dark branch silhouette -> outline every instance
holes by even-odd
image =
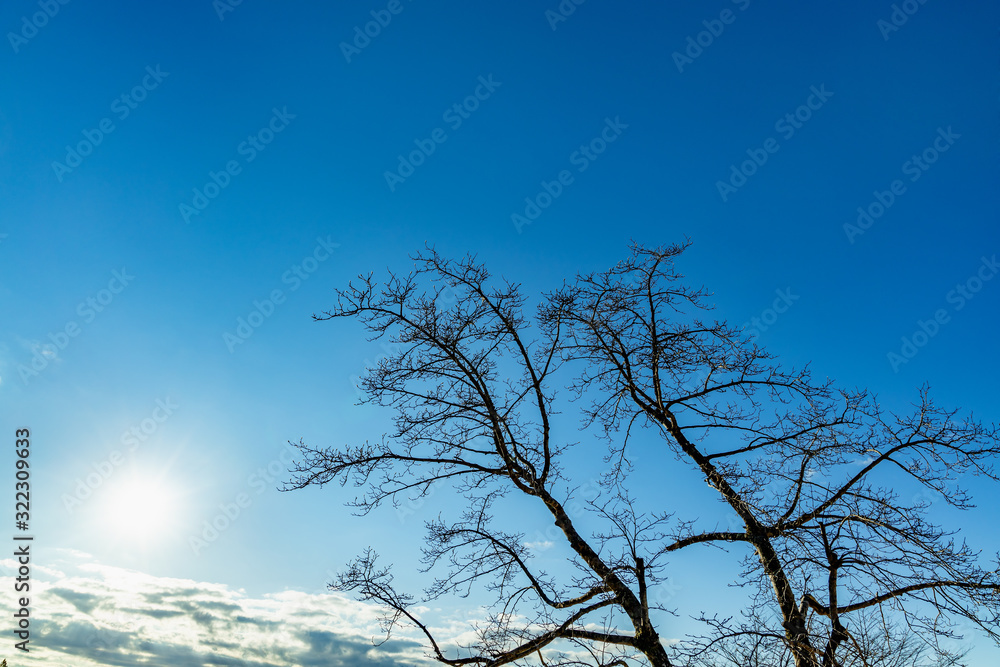
[[[367,550],[331,585],[387,607],[386,630],[403,621],[424,633],[434,660],[451,665],[671,665],[724,664],[812,666],[958,664],[938,640],[954,636],[952,621],[966,619],[997,639],[1000,580],[996,566],[985,569],[975,551],[926,519],[927,502],[904,502],[894,488],[924,487],[960,510],[973,506],[957,479],[969,473],[996,480],[991,463],[1000,450],[996,429],[936,406],[924,388],[911,414],[887,414],[871,393],[814,381],[809,369],[785,369],[737,328],[706,318],[705,292],[684,285],[674,263],[687,244],[655,249],[633,246],[631,257],[605,272],[582,275],[542,298],[531,328],[519,284],[494,280],[473,257],[451,262],[431,250],[415,257],[415,271],[377,284],[369,274],[339,293],[336,308],[315,319],[356,318],[376,337],[390,336],[396,349],[362,380],[363,402],[393,409],[394,428],[376,443],[318,449],[303,443],[288,488],[348,482],[362,491],[352,504],[361,514],[445,482],[465,506],[457,517],[429,521],[421,563],[436,574],[422,602],[481,588],[497,595],[496,612],[476,628],[478,640],[462,647],[433,634],[414,609],[416,599],[395,590],[390,572]],[[705,634],[666,643],[657,628],[670,611],[649,603],[649,592],[662,578],[672,552],[717,546],[741,558],[750,599],[739,620],[690,612],[704,623]],[[629,484],[629,452],[640,428],[662,451],[663,477],[698,474],[735,516],[729,531],[678,516],[690,508],[666,507],[653,514],[642,512]],[[591,444],[574,446],[573,456],[604,457],[610,466],[583,529],[566,504],[571,483],[561,465],[571,447],[552,423],[556,387],[569,387]],[[536,569],[523,534],[498,528],[495,511],[514,495],[529,499],[545,512],[570,551],[572,568],[555,576]],[[439,303],[444,292],[458,297],[450,308]]]

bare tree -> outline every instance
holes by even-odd
[[[894,648],[921,643],[911,662],[950,655],[936,640],[953,636],[952,620],[967,619],[997,639],[1000,580],[997,567],[983,568],[975,551],[927,519],[927,500],[905,501],[895,489],[922,487],[958,509],[972,507],[958,476],[973,474],[995,479],[990,462],[1000,450],[996,429],[936,406],[924,389],[910,415],[887,414],[872,394],[814,381],[808,369],[785,369],[737,328],[706,318],[706,292],[686,286],[674,265],[685,244],[653,249],[634,246],[630,257],[606,272],[583,275],[540,298],[532,332],[519,284],[494,280],[474,258],[450,261],[431,250],[417,256],[414,272],[377,284],[369,274],[339,293],[337,306],[316,319],[357,318],[376,338],[389,335],[399,348],[363,378],[364,402],[393,409],[396,427],[377,442],[323,449],[301,443],[288,488],[349,482],[363,491],[352,505],[361,513],[443,482],[466,504],[460,516],[429,521],[422,563],[438,575],[424,592],[423,601],[482,587],[497,594],[495,612],[477,627],[478,640],[450,648],[415,612],[415,598],[397,591],[371,550],[361,555],[330,585],[387,607],[387,630],[404,621],[424,632],[434,659],[449,665],[688,665],[742,656],[746,664],[812,666],[884,665]],[[656,625],[668,617],[649,599],[675,552],[713,546],[741,558],[749,605],[738,619],[699,614],[706,632],[677,642],[663,642]],[[675,507],[647,513],[629,485],[629,457],[641,428],[659,445],[663,481],[696,474],[712,488],[732,518],[728,530],[685,516]],[[569,449],[567,434],[552,432],[556,386],[569,388],[590,444],[575,445],[574,456],[603,457],[611,465],[585,523],[566,510],[572,483],[560,466]],[[513,496],[529,497],[549,518],[570,551],[572,568],[555,576],[538,570],[522,533],[497,526],[510,518],[494,511]],[[445,290],[458,298],[448,309],[438,302]]]
[[[957,667],[967,651],[955,651],[934,645],[908,628],[893,624],[882,614],[871,609],[855,613],[849,640],[837,654],[838,663],[844,667]],[[794,663],[794,655],[788,650],[782,635],[767,631],[767,624],[754,617],[755,629],[747,632],[734,632],[714,619],[707,621],[713,632],[702,639],[700,647],[688,660],[689,667],[791,667]],[[808,623],[811,634],[823,634]],[[772,627],[780,627],[780,618],[774,620]]]

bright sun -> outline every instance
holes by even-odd
[[[117,480],[119,483],[108,489],[105,508],[101,520],[119,539],[144,545],[155,541],[169,532],[176,517],[177,498],[171,489],[161,480],[151,477],[146,478],[134,476],[126,479]]]

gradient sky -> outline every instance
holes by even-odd
[[[928,1],[892,31],[892,2],[817,2],[584,3],[561,22],[550,19],[559,2],[459,3],[400,0],[401,11],[362,49],[342,47],[387,4],[181,0],[169,3],[69,2],[38,28],[28,26],[40,3],[16,0],[0,10],[0,246],[0,433],[12,441],[15,427],[33,431],[33,528],[39,576],[48,586],[35,603],[52,640],[37,664],[88,664],[87,632],[102,625],[75,594],[133,572],[142,586],[214,591],[273,604],[297,591],[314,603],[332,572],[370,543],[404,562],[419,542],[422,521],[447,506],[439,495],[418,506],[355,520],[342,505],[352,492],[336,488],[281,494],[284,443],[289,439],[331,445],[379,437],[389,415],[355,406],[354,378],[386,351],[350,322],[313,323],[310,316],[332,306],[331,291],[362,272],[409,268],[408,256],[428,243],[450,257],[474,252],[497,274],[522,282],[532,296],[581,271],[604,269],[625,256],[630,239],[653,245],[693,240],[680,265],[690,281],[713,290],[719,316],[738,324],[764,317],[760,341],[790,364],[813,362],[815,374],[876,391],[889,407],[905,406],[927,382],[940,402],[997,422],[1000,288],[992,263],[999,252],[997,3]],[[173,497],[173,509],[143,542],[113,530],[116,497],[154,481]],[[944,520],[968,527],[969,540],[988,554],[1000,548],[992,522],[998,487],[969,481],[982,510]],[[726,584],[689,570],[667,596],[683,608]],[[196,550],[189,539],[242,494],[246,505],[229,528]],[[563,190],[530,225],[511,220],[565,170]],[[942,323],[905,364],[888,358],[937,314]],[[233,343],[240,322],[278,290],[280,298],[249,338]],[[753,155],[762,163],[732,190],[719,185]],[[409,173],[396,157],[433,144],[435,150]],[[124,639],[107,649],[126,665],[138,650]],[[722,31],[699,51],[690,46],[706,23]],[[79,481],[111,467],[100,487],[79,493]],[[602,134],[615,138],[600,155],[579,152]],[[638,493],[662,494],[652,473],[636,481]],[[781,292],[792,305],[775,319],[767,312]],[[876,212],[882,215],[856,230],[859,207]],[[294,652],[261,665],[307,664]],[[1000,657],[979,638],[981,665]],[[319,656],[336,641],[316,638],[310,655]],[[176,653],[172,665],[196,665],[197,655]],[[372,631],[357,624],[334,631],[366,637]],[[479,92],[468,113],[447,111]],[[675,493],[703,493],[698,479]],[[13,453],[6,447],[0,462],[12,471]],[[411,564],[399,576],[417,588]]]

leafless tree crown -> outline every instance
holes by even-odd
[[[959,509],[972,506],[958,480],[969,473],[996,480],[991,464],[999,449],[996,429],[937,406],[924,388],[909,414],[888,414],[869,391],[841,389],[813,379],[808,369],[784,369],[740,330],[707,317],[706,292],[685,286],[674,264],[688,244],[651,249],[634,245],[630,257],[606,272],[582,275],[542,297],[532,319],[518,284],[494,280],[474,258],[451,261],[430,250],[415,257],[415,271],[377,284],[369,274],[339,293],[336,307],[315,319],[356,318],[376,337],[389,336],[398,346],[363,378],[364,402],[393,409],[395,427],[375,442],[319,449],[302,442],[288,489],[338,482],[361,490],[353,505],[361,513],[443,484],[463,502],[461,513],[429,521],[421,561],[433,578],[419,600],[395,589],[390,571],[367,549],[331,585],[386,607],[386,630],[403,621],[424,632],[432,658],[449,665],[759,665],[832,666],[961,664],[941,640],[953,637],[959,621],[997,637],[1000,582],[995,562],[986,567],[975,550],[926,518],[930,494]],[[670,617],[651,593],[671,572],[673,552],[715,546],[741,560],[747,607],[733,616],[686,609],[705,629],[699,635],[663,639]],[[630,484],[630,455],[641,430],[660,452],[663,482],[694,474],[703,479],[733,518],[727,530],[695,520],[696,509],[669,507],[653,512]],[[436,634],[416,610],[418,603],[478,588],[496,593],[492,615],[474,624],[476,640],[462,644]],[[553,575],[537,568],[523,533],[503,529],[508,515],[496,511],[515,496],[529,498],[548,517],[570,554],[570,566]],[[571,449],[575,457],[604,457],[610,466],[584,523],[566,507],[574,481],[562,468],[574,434],[584,441]],[[557,433],[553,422],[556,388],[569,388],[566,402],[583,417],[582,433]],[[908,501],[896,488],[925,489]]]

